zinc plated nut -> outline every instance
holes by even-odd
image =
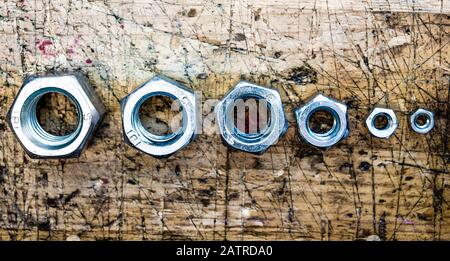
[[[8,123],[24,149],[31,158],[68,158],[79,157],[84,148],[101,121],[105,112],[105,108],[93,89],[85,78],[78,74],[73,75],[56,76],[38,77],[31,77],[26,79],[11,107],[8,113]],[[66,96],[73,102],[77,110],[78,118],[78,124],[75,130],[70,134],[59,136],[48,133],[42,128],[37,119],[36,111],[38,102],[42,96],[48,93],[58,93]]]
[[[398,126],[398,121],[394,111],[391,109],[377,107],[376,109],[375,107],[366,120],[366,124],[369,130],[373,136],[380,138],[384,138],[386,139],[390,137],[396,130]],[[377,128],[375,125],[375,123],[378,117],[386,117],[387,122],[386,126],[381,129]]]
[[[298,131],[301,138],[312,145],[321,148],[328,148],[349,136],[349,126],[347,116],[347,106],[344,104],[338,101],[320,94],[319,94],[304,105],[294,111],[298,127]],[[330,130],[324,133],[317,133],[313,131],[309,123],[312,115],[316,112],[323,110],[329,112],[333,118],[333,125]]]
[[[127,143],[133,147],[147,154],[160,158],[168,157],[177,151],[188,145],[191,141],[195,139],[197,131],[197,122],[196,101],[194,92],[181,84],[175,81],[162,76],[156,76],[143,84],[127,96],[121,101],[122,121],[124,138]],[[156,135],[146,130],[141,121],[139,115],[139,111],[143,103],[154,96],[167,96],[178,102],[182,111],[182,126],[176,132],[165,135]]]
[[[412,129],[416,132],[421,134],[425,134],[432,130],[434,127],[434,113],[430,111],[425,109],[420,108],[415,111],[415,112],[411,114],[410,119],[410,124]],[[417,120],[421,116],[425,117],[426,121],[425,123],[421,125]]]
[[[231,90],[224,97],[215,107],[216,119],[223,142],[232,148],[243,151],[255,154],[262,154],[282,136],[286,131],[288,127],[283,108],[280,95],[277,90],[261,86],[251,83],[245,81],[241,81]],[[235,126],[234,119],[234,108],[239,105],[239,101],[251,98],[262,101],[266,104],[270,115],[267,125],[264,129],[256,133],[246,133],[240,130]]]

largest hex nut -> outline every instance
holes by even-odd
[[[79,156],[102,119],[105,112],[105,109],[95,92],[88,82],[83,76],[77,74],[75,75],[39,77],[30,77],[24,83],[13,103],[8,113],[8,123],[16,136],[29,156],[33,158],[70,158]],[[78,124],[75,130],[71,133],[66,135],[60,136],[53,135],[45,131],[40,125],[37,119],[36,110],[38,102],[43,95],[56,92],[62,94],[69,98],[74,104],[77,110],[78,118]]]
[[[347,115],[347,106],[340,102],[320,94],[318,95],[301,107],[294,111],[296,118],[300,136],[307,142],[314,146],[322,148],[328,148],[332,146],[349,135],[349,129]],[[328,112],[333,116],[333,126],[326,133],[318,133],[314,132],[309,123],[312,115],[316,112],[322,110]]]
[[[233,148],[247,152],[256,154],[260,154],[267,150],[272,145],[286,132],[288,125],[285,116],[280,96],[277,90],[272,89],[260,86],[249,82],[241,81],[228,93],[216,107],[216,119],[223,142]],[[251,98],[256,99],[260,101],[264,101],[270,113],[270,117],[266,127],[263,130],[256,133],[246,133],[240,130],[235,126],[234,119],[234,110],[241,100]]]
[[[197,118],[196,101],[194,92],[177,82],[162,76],[157,76],[148,81],[143,84],[127,96],[121,101],[122,121],[125,141],[130,145],[145,153],[153,156],[159,158],[167,157],[186,146],[196,137],[197,129]],[[166,135],[156,135],[146,130],[141,121],[139,115],[139,110],[144,102],[154,96],[166,96],[171,98],[178,102],[182,110],[182,126],[176,132]]]

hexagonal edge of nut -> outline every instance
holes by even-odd
[[[396,115],[394,110],[392,109],[381,107],[375,107],[371,112],[367,118],[365,122],[368,129],[370,133],[374,136],[378,138],[387,139],[391,137],[396,131],[398,127],[399,123]],[[393,130],[388,135],[384,136],[379,136],[373,133],[372,122],[373,121],[375,116],[381,113],[382,113],[386,114],[390,116],[392,120],[392,124],[391,128],[393,128]]]
[[[409,119],[409,123],[411,127],[413,130],[414,131],[421,134],[425,134],[429,132],[433,129],[435,124],[434,119],[435,115],[434,114],[431,110],[422,108],[418,108],[410,114]],[[430,119],[431,123],[430,121],[431,126],[425,128],[425,131],[416,130],[414,126],[415,122],[414,122],[417,117],[419,114],[423,114],[427,115]]]
[[[90,129],[89,133],[87,133],[82,143],[79,148],[72,153],[67,157],[79,157],[84,150],[86,149],[87,145],[94,135],[94,134],[98,129],[102,123],[104,119],[106,113],[106,109],[97,93],[86,77],[80,73],[76,73],[69,75],[75,77],[77,81],[81,87],[83,92],[88,96],[88,100],[91,104],[97,115],[91,115],[91,121],[93,124]]]
[[[240,80],[238,83],[225,94],[221,101],[223,101],[227,99],[230,95],[234,93],[240,89],[247,87],[260,88],[264,90],[265,91],[270,92],[273,96],[274,94],[274,98],[279,100],[281,104],[281,97],[279,94],[278,90],[275,89],[270,87],[260,85],[243,80]]]
[[[284,112],[280,94],[277,90],[266,86],[263,86],[243,80],[241,80],[231,89],[226,93],[222,99],[216,106],[214,110],[215,111],[216,119],[219,129],[222,143],[226,146],[232,149],[237,151],[241,151],[255,155],[260,155],[264,153],[272,146],[281,138],[285,135],[288,129],[289,124],[286,118],[285,112]],[[224,110],[225,102],[232,94],[240,89],[245,87],[249,87],[260,88],[264,89],[264,91],[269,92],[273,95],[273,99],[275,99],[270,102],[276,102],[280,107],[283,114],[284,122],[283,127],[279,131],[277,139],[273,144],[257,145],[263,148],[255,151],[251,151],[243,149],[239,147],[234,144],[230,144],[224,137],[222,129],[225,128],[224,123],[225,118],[222,116],[222,120],[218,119],[221,113],[220,110]]]
[[[188,142],[181,147],[176,151],[172,153],[161,155],[157,155],[148,153],[138,148],[130,141],[128,137],[125,133],[123,123],[122,126],[122,136],[125,143],[126,144],[131,148],[136,150],[140,152],[155,158],[158,159],[163,159],[168,158],[175,154],[180,150],[188,146],[192,141],[196,139],[197,135],[197,134],[192,135]]]
[[[123,118],[121,117],[122,118],[121,123],[121,129],[123,140],[125,143],[126,144],[132,148],[146,154],[148,154],[136,147],[129,139],[129,138],[125,132],[125,127],[123,122]],[[121,115],[122,114],[123,114],[125,105],[129,96],[130,95],[126,95],[120,102]],[[153,156],[152,154],[151,156]]]
[[[429,117],[433,117],[434,119],[434,113],[430,110],[422,108],[419,108],[417,109],[411,113],[411,116],[413,116],[417,114],[425,114],[429,116]]]
[[[264,154],[268,150],[274,145],[278,142],[279,139],[283,138],[286,133],[287,133],[288,127],[289,125],[287,120],[285,120],[285,123],[276,141],[273,143],[269,145],[270,144],[262,145],[258,145],[262,148],[255,151],[251,151],[242,149],[238,147],[237,147],[233,144],[228,143],[223,136],[224,135],[220,135],[223,145],[232,149],[236,151],[240,151],[255,155],[260,155]]]
[[[191,98],[195,96],[194,90],[190,88],[189,88],[182,83],[178,81],[167,77],[162,75],[156,75],[149,81],[144,84],[145,85],[146,85],[151,82],[156,81],[154,82],[161,81],[165,82],[175,87],[182,90],[187,93],[187,94],[192,96]]]
[[[25,152],[31,159],[42,159],[61,158],[75,158],[80,156],[82,152],[79,152],[75,151],[68,155],[58,156],[53,157],[37,155],[29,150],[27,148],[19,138],[14,130],[14,128],[11,122],[11,112],[12,108],[14,105],[15,101],[14,101],[7,113],[7,121],[8,125],[12,132],[14,136],[21,146],[21,147]]]
[[[371,121],[368,121],[371,119],[376,115],[380,113],[384,113],[389,115],[392,118],[393,122],[393,126],[398,127],[398,120],[394,110],[392,109],[380,107],[375,107],[369,115],[366,121],[366,123],[371,123]]]
[[[103,120],[106,110],[103,104],[93,88],[89,83],[85,76],[78,72],[68,73],[58,75],[57,73],[51,74],[39,74],[29,75],[25,77],[23,82],[12,104],[7,113],[7,122],[14,135],[21,145],[21,146],[29,157],[33,159],[41,159],[64,158],[75,158],[79,157],[86,147],[88,142],[92,137],[95,132],[98,128]],[[88,97],[88,100],[92,106],[92,108],[99,114],[95,117],[91,117],[93,125],[87,133],[79,147],[73,151],[65,155],[46,156],[38,155],[28,150],[21,140],[17,136],[11,123],[11,115],[12,109],[16,102],[17,98],[28,84],[37,79],[42,78],[49,78],[64,77],[67,76],[74,77],[76,81],[81,88],[81,91],[85,93]]]
[[[158,81],[162,81],[168,83],[174,87],[182,90],[188,94],[189,95],[191,95],[191,99],[195,99],[195,94],[193,90],[185,86],[179,82],[177,82],[177,81],[161,75],[157,75],[141,84],[123,98],[122,97],[121,103],[127,102],[126,101],[126,99],[142,88],[146,87],[147,86],[151,87],[151,85],[159,83],[158,82]]]
[[[332,102],[337,105],[341,111],[345,114],[345,120],[346,124],[344,133],[339,141],[340,142],[348,137],[350,133],[349,121],[347,112],[348,110],[347,105],[337,100],[324,95],[321,92],[309,100],[304,104],[302,106],[298,107],[293,110],[296,121],[298,136],[299,134],[299,139],[310,145],[322,150],[326,150],[330,148],[335,145],[323,147],[312,144],[307,140],[303,136],[300,131],[301,126],[300,125],[300,121],[303,115],[302,115],[307,108],[307,107],[316,102],[326,101],[327,102]]]
[[[132,95],[140,89],[145,87],[150,84],[157,84],[158,81],[163,81],[172,85],[176,88],[182,89],[186,94],[191,95],[190,99],[191,98],[195,106],[195,102],[196,98],[193,90],[188,88],[182,84],[174,80],[164,76],[160,75],[156,75],[143,83],[136,88],[130,93],[123,98],[120,102],[120,106],[121,114],[125,113],[124,112],[124,108],[130,96]],[[158,159],[162,159],[167,158],[175,154],[177,151],[182,149],[189,145],[193,140],[195,140],[198,135],[196,129],[195,129],[193,134],[187,142],[186,144],[185,144],[176,151],[172,153],[161,155],[157,155],[148,153],[136,147],[129,139],[125,132],[125,129],[122,118],[122,135],[123,139],[127,145],[134,149]],[[194,110],[195,113],[195,107]]]
[[[419,114],[417,113],[422,113],[430,115],[434,117],[434,113],[431,110],[422,108],[419,108],[415,110],[410,114],[412,115]]]
[[[89,95],[90,101],[96,110],[99,115],[99,120],[101,123],[101,121],[106,113],[106,109],[100,98],[95,90],[91,84],[90,84],[88,79],[83,75],[79,73],[74,74],[74,75],[80,84],[80,85],[83,89],[85,93]]]
[[[306,104],[308,104],[319,101],[333,102],[337,106],[341,109],[343,113],[347,113],[347,109],[348,111],[347,105],[333,98],[331,98],[320,93],[321,94],[318,94],[312,99]]]

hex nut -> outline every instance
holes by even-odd
[[[366,120],[366,124],[369,130],[373,136],[380,138],[384,138],[386,139],[390,137],[396,130],[398,126],[398,121],[394,111],[392,109],[382,108],[377,107],[376,109],[375,107]],[[387,118],[387,124],[384,128],[380,129],[379,129],[375,126],[375,122],[377,118],[383,116]]]
[[[105,108],[85,77],[79,74],[72,75],[37,77],[30,77],[26,79],[14,101],[8,113],[8,122],[12,130],[24,149],[31,158],[68,158],[79,157],[95,130],[99,125],[105,113]],[[70,134],[59,136],[48,133],[39,124],[36,113],[37,103],[44,94],[56,92],[62,94],[69,98],[74,104],[77,110],[78,116],[78,124],[76,129]]]
[[[318,94],[304,105],[294,111],[297,123],[299,135],[306,142],[314,146],[325,149],[334,145],[349,136],[349,126],[347,116],[347,106],[344,104],[338,101],[320,94]],[[313,131],[309,123],[311,116],[316,112],[322,110],[330,112],[334,119],[332,128],[324,133],[318,133]]]
[[[181,84],[168,78],[161,76],[156,76],[144,83],[139,87],[128,95],[121,101],[122,123],[124,138],[129,145],[145,153],[158,158],[168,157],[177,151],[188,145],[191,141],[195,139],[197,132],[197,119],[196,100],[194,92]],[[183,120],[181,128],[173,133],[165,135],[156,135],[146,130],[141,121],[139,115],[139,110],[144,102],[154,96],[166,96],[178,101],[181,107]]]
[[[223,99],[215,106],[216,120],[221,136],[223,142],[232,148],[243,151],[255,154],[262,154],[282,136],[286,131],[288,127],[283,108],[280,95],[277,90],[261,86],[251,83],[245,81],[241,81],[231,90],[227,93]],[[239,101],[251,98],[265,102],[270,113],[270,119],[264,129],[252,134],[243,132],[236,127],[234,121],[234,111]]]
[[[430,111],[425,109],[420,108],[411,114],[410,119],[410,125],[412,129],[416,132],[421,134],[425,134],[431,131],[434,127],[434,113]],[[421,125],[417,122],[418,117],[421,117],[419,116],[423,116],[427,119],[426,120],[425,124]]]

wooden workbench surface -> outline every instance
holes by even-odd
[[[450,1],[370,0],[224,1],[218,0],[168,1],[73,1],[69,0],[23,1],[1,0],[0,8],[0,240],[224,240],[362,240],[378,238],[388,240],[450,240],[450,113]],[[140,84],[157,74],[167,75],[202,93],[203,100],[219,99],[241,79],[276,88],[281,94],[290,126],[286,135],[263,155],[257,156],[231,150],[221,143],[220,136],[203,134],[185,149],[166,159],[156,159],[138,152],[123,142],[119,101]],[[66,72],[80,71],[86,75],[108,110],[105,120],[80,158],[63,160],[33,160],[27,156],[7,125],[6,114],[26,75],[45,72]],[[349,138],[326,151],[317,150],[298,140],[292,110],[309,99],[318,91],[348,103],[351,134]],[[394,136],[387,140],[376,139],[368,133],[363,121],[374,105],[395,109],[401,124]],[[407,114],[419,107],[431,108],[436,114],[436,128],[428,135],[418,135],[409,128]],[[205,107],[203,112],[206,116],[212,109]]]

